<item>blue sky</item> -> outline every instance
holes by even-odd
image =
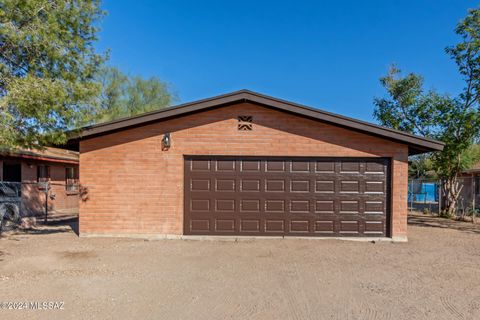
[[[458,93],[463,86],[455,65],[444,52],[444,48],[459,41],[453,30],[460,19],[466,15],[467,9],[479,6],[477,1],[448,0],[424,1],[420,0],[311,1],[249,1],[179,1],[145,1],[103,0],[103,7],[108,13],[102,24],[102,29],[97,47],[100,51],[110,48],[111,64],[132,75],[157,76],[170,84],[179,97],[180,102],[187,102],[245,88],[296,102],[372,122],[373,98],[385,94],[378,80],[387,70],[391,63],[395,63],[404,71],[421,73],[425,78],[426,86],[443,92]]]

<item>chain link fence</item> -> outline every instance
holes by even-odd
[[[460,194],[456,204],[457,210],[457,216],[463,217],[466,216],[471,216],[473,212],[477,216],[478,211],[480,207],[480,204],[478,200],[480,200],[479,189],[479,177],[471,176],[466,176],[459,179]]]
[[[440,213],[440,199],[441,195],[440,193],[441,187],[440,182],[436,180],[426,179],[413,179],[409,180],[408,193],[408,205],[410,211],[416,211],[436,213]]]
[[[13,228],[21,222],[26,222],[23,218],[39,220],[40,219],[46,222],[52,214],[56,215],[67,212],[68,213],[78,210],[78,199],[79,187],[78,183],[60,183],[47,181],[45,182],[10,182],[0,181],[0,234],[3,230]]]
[[[409,179],[408,196],[408,206],[410,211],[418,211],[428,213],[433,213],[440,214],[445,205],[446,197],[442,185],[442,181],[429,179]],[[458,179],[460,192],[456,206],[457,210],[456,215],[460,217],[469,216],[474,212],[478,212],[480,207],[479,182],[479,177],[465,176]]]
[[[7,221],[10,221],[17,224],[20,219],[20,213],[22,201],[22,184],[19,182],[0,182],[0,235]]]

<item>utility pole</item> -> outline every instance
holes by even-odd
[[[442,194],[443,184],[442,179],[440,179],[438,185],[437,190],[438,188],[438,213],[439,217],[441,215],[442,201]]]
[[[472,174],[472,223],[475,223],[476,207],[475,209],[476,185],[476,179],[474,174]]]
[[[45,200],[45,210],[44,223],[46,224],[48,220],[48,206],[49,190],[50,188],[48,180],[47,182],[44,182],[44,186]]]
[[[410,206],[409,211],[412,212],[413,210],[413,204],[414,198],[413,200],[414,194],[414,182],[412,178],[410,181],[410,195],[409,193],[410,199]],[[408,204],[408,200],[407,198],[407,202]]]

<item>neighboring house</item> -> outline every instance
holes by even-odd
[[[480,205],[480,162],[478,162],[470,169],[463,172],[459,180],[462,188],[459,198],[458,209],[460,214],[469,210],[474,207],[479,209]]]
[[[186,235],[388,237],[400,241],[407,240],[407,212],[408,156],[443,149],[443,143],[334,114],[245,90],[85,128],[78,137],[69,141],[69,147],[80,149],[80,180],[89,195],[79,206],[79,235],[151,235],[176,237]]]
[[[48,182],[49,189],[48,206],[50,211],[74,213],[78,211],[78,195],[79,191],[78,176],[78,152],[50,147],[42,151],[30,150],[17,150],[13,152],[6,152],[0,153],[0,184],[9,188],[16,190],[21,197],[21,203],[20,214],[24,216],[44,214],[45,210],[45,187]]]

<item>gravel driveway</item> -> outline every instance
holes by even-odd
[[[254,240],[237,242],[170,240],[148,241],[133,239],[105,238],[79,238],[69,229],[60,227],[41,230],[34,234],[20,234],[5,236],[0,241],[0,301],[63,302],[61,310],[0,310],[0,319],[93,319],[235,319],[480,319],[480,228],[468,223],[459,223],[431,217],[410,216],[409,242],[401,244],[354,242],[331,240]]]

